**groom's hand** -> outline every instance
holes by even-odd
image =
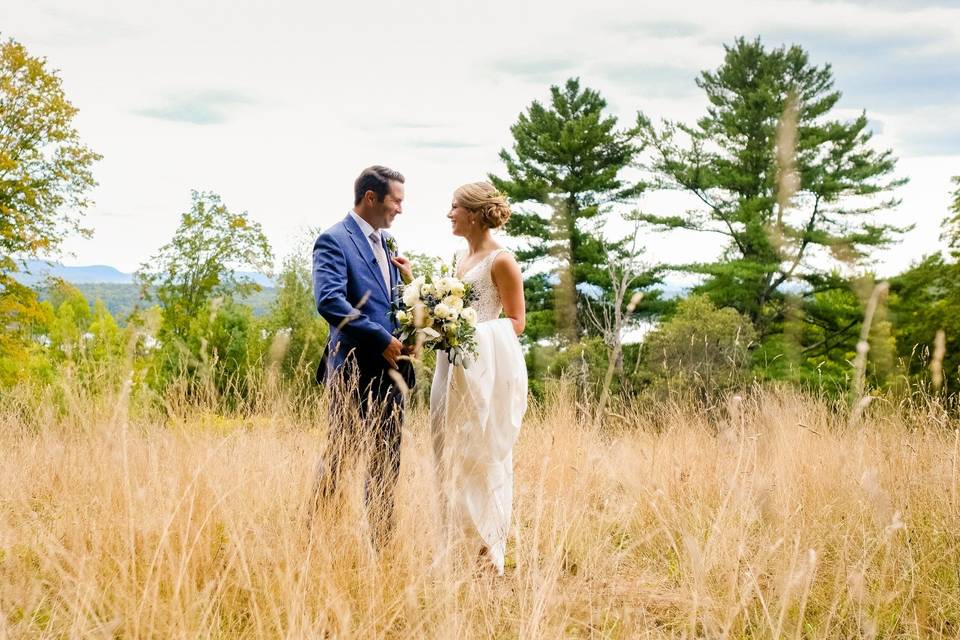
[[[391,342],[382,354],[392,368],[397,369],[397,359],[402,355],[403,345],[396,337],[392,337]]]

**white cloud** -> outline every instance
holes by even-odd
[[[170,238],[194,188],[219,192],[229,207],[247,211],[265,226],[279,256],[303,244],[303,229],[335,223],[352,204],[352,182],[361,168],[376,162],[393,166],[407,175],[407,209],[395,229],[403,247],[449,255],[457,245],[443,219],[454,187],[503,170],[496,153],[510,142],[509,127],[533,99],[546,100],[549,85],[574,74],[605,95],[613,112],[629,123],[639,108],[653,118],[694,119],[705,105],[693,82],[697,70],[716,67],[723,59],[722,44],[739,35],[772,34],[808,45],[815,63],[833,62],[845,110],[863,109],[884,126],[876,141],[904,157],[900,172],[913,178],[898,216],[937,221],[945,214],[949,172],[960,173],[960,143],[957,139],[949,67],[934,64],[960,49],[960,13],[945,1],[914,10],[849,3],[743,0],[721,3],[595,2],[579,3],[431,0],[418,3],[380,2],[361,5],[255,0],[158,3],[136,0],[35,1],[7,0],[0,7],[3,35],[15,37],[61,72],[67,94],[80,109],[77,123],[84,140],[105,157],[97,167],[96,207],[86,220],[97,231],[93,240],[70,240],[76,263],[110,263],[124,270],[133,269]],[[688,238],[651,248],[659,259],[681,260],[713,249],[715,238]],[[936,245],[936,225],[923,224],[885,264],[898,265]],[[907,94],[898,86],[911,79],[917,82]]]
[[[213,125],[225,123],[235,109],[254,104],[256,101],[240,92],[228,90],[204,90],[168,96],[161,104],[134,110],[135,114],[158,119],[201,125]]]

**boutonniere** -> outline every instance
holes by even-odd
[[[388,236],[386,239],[386,245],[389,252],[395,255],[398,253],[398,248],[396,240],[393,236]]]

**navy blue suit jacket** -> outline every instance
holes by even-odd
[[[331,327],[323,359],[317,373],[318,381],[323,382],[343,366],[351,354],[356,360],[362,377],[369,378],[381,375],[389,366],[382,354],[389,344],[397,325],[392,310],[392,302],[397,294],[399,271],[389,262],[390,286],[386,287],[369,241],[353,218],[348,214],[344,219],[323,232],[315,241],[313,253],[313,280],[315,300],[318,311]],[[388,234],[381,229],[381,235],[388,261],[392,255],[387,246]]]

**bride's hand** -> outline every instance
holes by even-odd
[[[409,284],[413,279],[412,263],[407,259],[400,256],[394,256],[392,259],[393,264],[397,267],[405,284]]]

